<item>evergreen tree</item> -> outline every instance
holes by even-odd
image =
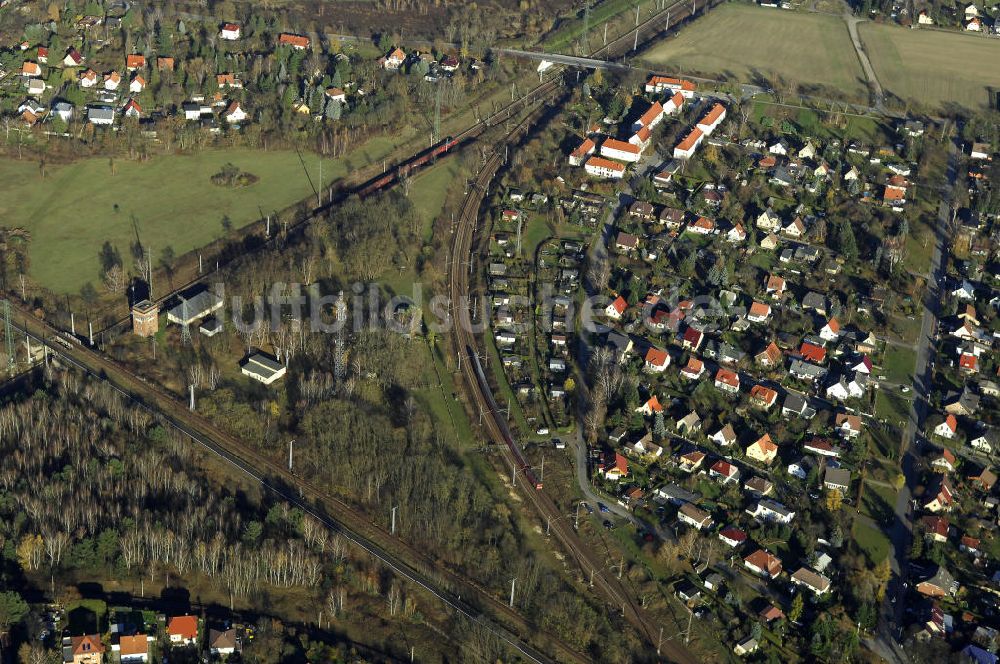
[[[654,430],[653,432],[656,437],[661,440],[665,437],[666,433],[664,418],[662,411],[658,411],[655,416],[654,423]]]
[[[798,623],[802,616],[804,608],[804,602],[802,593],[797,593],[792,601],[791,607],[788,614],[788,619],[793,623]]]

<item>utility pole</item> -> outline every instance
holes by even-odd
[[[72,311],[71,314],[71,334],[75,337],[76,337],[75,328],[75,315]]]
[[[289,471],[292,471],[293,465],[293,445],[295,441],[294,439],[289,441],[288,448],[288,467]]]
[[[93,328],[92,321],[88,321],[89,335],[89,344],[92,348],[94,346],[93,333]]]
[[[512,578],[511,585],[511,590],[509,606],[513,609],[516,577]]]
[[[622,577],[624,562],[624,556],[622,555],[621,557],[620,564],[618,568],[618,579],[621,579]]]
[[[658,656],[660,655],[661,647],[662,646],[663,632],[664,629],[661,625],[657,646],[657,650],[656,652]]]
[[[579,514],[580,502],[578,502],[576,508],[575,520],[574,525],[574,529],[578,531],[579,518]]]
[[[584,17],[584,27],[582,43],[581,44],[583,52],[585,55],[589,54],[589,34],[590,12],[590,0],[585,0]],[[606,42],[606,31],[607,27],[605,25],[605,44]]]
[[[638,29],[636,29],[635,32],[634,42],[633,51],[637,50],[638,34]]]
[[[606,22],[604,26],[604,30],[603,45],[606,46],[607,44],[607,32],[608,26]]]
[[[195,397],[194,388],[196,387],[192,383],[189,387],[190,398],[189,407],[190,412],[195,410]]]
[[[546,536],[548,537],[550,533],[551,517],[552,516],[547,516]]]
[[[637,3],[636,9],[635,26],[637,27],[639,24],[639,18],[640,8],[638,4]]]
[[[395,534],[396,518],[396,514],[398,506],[393,506],[391,509],[391,534]]]

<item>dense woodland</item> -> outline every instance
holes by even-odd
[[[312,614],[322,609],[335,621],[342,613],[348,620],[381,613],[387,596],[389,611],[408,621],[420,621],[418,604],[400,584],[312,518],[282,503],[261,504],[220,477],[210,477],[200,468],[190,440],[158,424],[148,412],[129,403],[105,384],[64,370],[46,370],[43,390],[0,407],[0,549],[3,553],[1,585],[33,593],[33,579],[42,579],[46,590],[52,573],[58,599],[69,596],[58,580],[69,579],[99,583],[109,579],[121,584],[144,576],[150,588],[166,574],[194,592],[249,601],[264,610]],[[295,609],[283,605],[284,589],[295,589]],[[275,661],[268,656],[256,661]]]

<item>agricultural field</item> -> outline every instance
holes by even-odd
[[[138,236],[155,258],[169,245],[177,256],[208,243],[222,235],[224,216],[234,230],[311,195],[319,176],[319,160],[316,155],[291,151],[209,150],[193,155],[159,155],[146,162],[115,160],[114,166],[105,158],[84,159],[65,165],[47,165],[43,179],[37,162],[0,159],[0,218],[5,226],[26,228],[31,234],[29,275],[39,284],[57,293],[77,292],[87,280],[100,287],[99,251],[106,240],[116,245],[127,265],[131,264],[129,249]],[[395,145],[393,139],[374,139],[345,159],[326,159],[323,163],[323,179],[328,183],[387,155]],[[258,179],[247,187],[216,186],[211,179],[228,162]]]
[[[747,83],[774,83],[778,77],[795,86],[821,86],[839,91],[839,96],[854,100],[865,100],[867,88],[861,68],[842,18],[827,15],[773,10],[743,5],[725,4],[647,52],[643,60],[656,69],[692,75],[721,76]]]
[[[909,102],[918,102],[936,110],[952,104],[972,109],[980,109],[989,106],[989,89],[1000,89],[1000,67],[985,65],[1000,62],[1000,41],[958,33],[932,30],[909,30],[893,26],[864,23],[859,28],[862,41],[880,82],[886,91]]]

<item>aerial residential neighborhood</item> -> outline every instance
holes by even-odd
[[[0,0],[0,350],[0,664],[173,662],[851,662],[996,664],[1000,655],[1000,465],[1000,65],[1000,9],[976,3],[835,1],[415,3],[308,0],[257,3]]]

